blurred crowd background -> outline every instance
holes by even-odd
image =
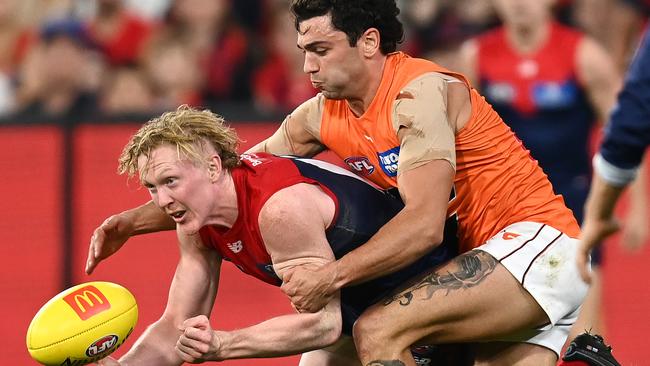
[[[74,123],[88,121],[140,120],[184,104],[209,107],[232,120],[269,120],[279,118],[316,93],[302,70],[302,55],[296,46],[296,35],[287,0],[0,0],[0,121],[25,123],[34,122]],[[405,40],[399,47],[411,55],[432,59],[452,70],[458,61],[458,52],[464,40],[499,24],[489,0],[398,0],[406,30]],[[555,7],[558,19],[591,35],[606,47],[623,71],[650,2],[639,0],[557,0]]]

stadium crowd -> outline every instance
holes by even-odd
[[[232,120],[278,119],[316,93],[303,70],[302,52],[296,47],[295,31],[286,0],[83,0],[0,0],[0,121],[21,123],[36,122],[73,123],[84,121],[139,121],[182,104],[210,107]],[[490,2],[482,0],[400,0],[402,22],[406,24],[406,36],[399,48],[412,55],[431,59],[453,70],[458,62],[459,49],[464,40],[499,24]],[[640,34],[640,16],[648,2],[628,0],[557,0],[554,8],[561,21],[584,31],[602,43],[623,70],[636,39],[631,35]]]

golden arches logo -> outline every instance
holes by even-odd
[[[94,286],[90,285],[78,289],[75,291],[67,295],[62,299],[69,305],[82,320],[86,320],[95,315],[106,310],[110,309],[111,305],[103,293]]]

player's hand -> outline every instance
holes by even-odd
[[[283,283],[281,287],[282,291],[289,297],[296,310],[300,312],[316,312],[322,309],[331,300],[338,289],[333,286],[336,278],[336,268],[333,262],[314,270],[301,267],[296,267],[288,270],[283,276]]]
[[[132,234],[134,229],[130,219],[121,214],[111,216],[104,221],[99,227],[95,229],[90,241],[88,256],[85,270],[87,274],[91,274],[99,263],[119,250]]]
[[[590,268],[590,254],[591,250],[602,242],[607,237],[619,230],[620,226],[617,220],[613,218],[606,220],[590,219],[586,218],[583,224],[579,245],[577,259],[577,263],[580,274],[584,281],[588,283],[591,283]]]
[[[109,356],[97,362],[97,365],[108,366],[122,366],[122,364],[120,362]]]
[[[222,344],[221,340],[212,329],[208,319],[204,314],[196,317],[191,318],[184,321],[180,328],[182,333],[177,342],[175,348],[177,353],[183,361],[190,363],[201,363],[207,361],[219,361],[223,360],[220,354]]]

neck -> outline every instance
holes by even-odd
[[[508,26],[506,27],[508,39],[517,52],[524,54],[535,52],[547,41],[550,31],[551,23],[547,18],[537,23],[526,25]]]
[[[231,228],[237,220],[239,213],[237,201],[237,194],[235,188],[234,181],[230,172],[224,172],[214,186],[216,197],[213,208],[211,210],[211,214],[206,223],[208,225],[214,225],[227,228]]]
[[[358,117],[364,114],[374,99],[380,86],[387,57],[382,54],[381,57],[377,57],[369,61],[365,74],[360,76],[356,81],[357,85],[361,86],[357,93],[358,97],[353,97],[347,98],[348,105],[352,112]]]

